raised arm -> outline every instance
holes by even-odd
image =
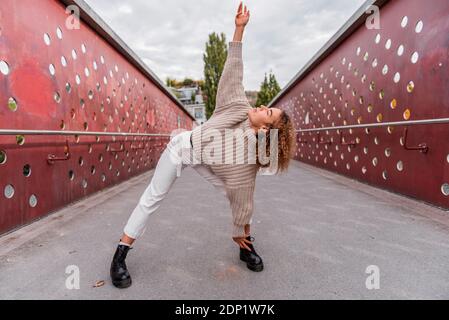
[[[216,105],[215,112],[219,112],[226,106],[236,102],[241,102],[249,104],[244,91],[243,82],[243,69],[242,46],[242,42],[244,31],[250,17],[250,13],[240,2],[240,5],[235,20],[236,26],[233,41],[229,42],[229,47],[227,59],[221,76],[217,90]]]

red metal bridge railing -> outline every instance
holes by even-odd
[[[192,129],[195,120],[156,76],[92,10],[82,0],[19,0],[2,0],[0,8],[0,129],[4,130],[0,137],[0,234],[26,224],[79,199],[144,172],[154,167],[172,131],[178,128]],[[66,12],[67,5],[76,5],[80,13],[80,29],[69,28],[67,22],[72,12]]]
[[[295,159],[392,191],[425,201],[440,207],[449,209],[449,124],[444,119],[449,118],[449,0],[422,1],[418,0],[403,0],[377,1],[369,0],[360,9],[291,81],[271,103],[269,107],[276,107],[286,110],[293,118],[298,132],[297,149],[294,155]],[[380,9],[380,29],[369,29],[364,25],[368,15],[365,11],[369,5],[377,5]]]

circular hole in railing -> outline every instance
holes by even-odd
[[[25,177],[29,177],[31,174],[31,166],[29,164],[25,164],[27,165],[24,165],[23,170],[23,174]]]
[[[364,55],[363,59],[364,61],[368,61],[369,55],[369,54],[367,51]]]
[[[385,151],[385,155],[386,157],[390,157],[391,155],[391,149],[390,148],[386,148]]]
[[[56,72],[55,66],[52,64],[50,64],[49,67],[49,71],[52,76],[54,76]]]
[[[59,93],[57,92],[54,93],[54,98],[55,102],[59,104],[61,101],[61,97]]]
[[[80,106],[83,110],[85,106],[85,102],[84,99],[80,99]]]
[[[91,101],[94,97],[94,94],[92,90],[89,90],[88,95],[88,97]]]
[[[4,150],[0,150],[0,164],[5,164],[7,160],[7,155],[5,151]]]
[[[446,158],[446,160],[449,164],[449,153]]]
[[[100,60],[103,65],[105,62],[104,56],[100,56]]]
[[[402,161],[398,161],[396,165],[397,170],[401,172],[402,170],[403,172],[403,163]]]
[[[412,93],[414,90],[415,85],[413,81],[410,81],[407,85],[407,92]]]
[[[60,129],[63,130],[65,129],[65,124],[64,120],[61,120],[60,125]]]
[[[444,183],[441,187],[441,192],[442,192],[444,196],[449,196],[449,185],[448,183]]]
[[[398,100],[394,99],[390,102],[390,105],[391,109],[396,109],[397,105],[397,101]]]
[[[361,52],[361,48],[359,46],[356,50],[356,55],[359,56]]]
[[[95,166],[92,166],[91,169],[91,174],[94,175],[96,171],[96,170]]]
[[[388,65],[384,65],[383,69],[382,70],[382,74],[385,75],[388,73],[389,69]]]
[[[424,26],[423,21],[419,20],[421,21],[418,21],[415,28],[415,32],[417,33],[421,33],[423,29]]]
[[[372,67],[375,68],[378,66],[378,61],[376,57],[375,59],[373,59],[372,63]]]
[[[94,70],[97,70],[98,68],[97,62],[95,61],[93,61],[93,66]]]
[[[377,34],[375,38],[375,43],[378,44],[380,43],[381,39],[381,35],[379,34]]]
[[[362,168],[362,173],[365,174],[366,174],[367,170],[367,169],[364,165]]]
[[[35,207],[37,206],[38,200],[37,202],[37,197],[35,195],[31,195],[29,199],[29,203],[30,207],[34,208]]]
[[[72,108],[70,112],[70,115],[72,119],[75,119],[76,115],[76,113],[75,109]]]
[[[85,179],[83,179],[81,184],[84,189],[86,189],[88,185],[87,180]]]
[[[87,49],[84,43],[83,45],[82,43],[81,48],[83,53],[85,54],[87,51]]]
[[[85,71],[86,78],[87,77],[91,76],[90,75],[90,72],[88,68],[86,67],[84,71]]]
[[[393,79],[395,83],[398,83],[400,81],[401,77],[399,72],[396,72]]]
[[[10,68],[7,62],[3,60],[0,60],[0,71],[4,76],[5,74],[5,76],[9,74],[10,70]]]
[[[86,122],[85,121],[83,125],[84,129],[85,130],[87,131],[88,129],[88,123]]]
[[[404,16],[401,22],[401,27],[404,28],[407,26],[408,22],[408,17],[406,16]]]
[[[382,174],[383,179],[386,180],[387,180],[388,176],[388,174],[386,170],[384,170]]]
[[[72,170],[70,170],[68,174],[70,180],[73,181],[75,176],[74,171]]]
[[[16,102],[15,98],[11,97],[8,100],[8,106],[9,110],[13,111],[13,112],[17,111],[18,107],[17,100]]]
[[[385,47],[388,51],[390,48],[391,48],[392,44],[391,38],[390,40],[389,38],[386,42]]]
[[[82,84],[81,83],[81,78],[78,74],[75,76],[75,80],[78,85]]]
[[[8,185],[5,186],[4,191],[4,195],[7,199],[11,199],[14,195],[15,191],[13,185],[8,184]]]
[[[398,48],[397,52],[398,56],[402,56],[404,53],[405,49],[404,45],[401,44]]]
[[[103,173],[101,176],[102,183],[103,182],[107,181],[106,180],[106,175]]]
[[[50,38],[49,34],[45,33],[44,36],[44,43],[48,46],[50,46],[51,42],[51,36]]]
[[[381,144],[380,143],[380,139],[377,137],[374,138],[374,143],[377,145]]]
[[[373,108],[372,104],[369,104],[367,108],[367,110],[370,114],[373,110]]]
[[[102,154],[100,154],[99,157],[99,162],[103,162],[104,158]]]
[[[73,49],[71,53],[73,59],[76,60],[77,58],[77,53],[75,49]]]
[[[419,54],[418,52],[414,52],[411,56],[411,61],[414,65],[415,64],[417,63],[419,58]]]
[[[83,166],[84,162],[84,161],[83,157],[79,157],[78,162],[80,166]]]
[[[411,112],[410,109],[406,109],[403,113],[403,117],[405,120],[409,120],[411,116]]]
[[[61,29],[58,27],[56,30],[57,37],[60,39],[64,38],[63,37],[63,34]]]
[[[117,177],[120,176],[120,171],[118,170],[117,169],[116,174]]]
[[[372,162],[373,166],[377,166],[378,162],[378,160],[375,156],[372,160]]]
[[[379,97],[381,100],[384,99],[385,95],[385,93],[383,89],[381,89],[379,93]]]
[[[375,82],[373,81],[370,82],[370,88],[369,86],[370,91],[374,91],[375,89]]]
[[[65,57],[63,55],[61,58],[61,65],[64,67],[68,66],[67,65],[67,61]]]
[[[387,132],[390,134],[392,134],[394,130],[394,127],[390,126],[387,127]]]
[[[23,145],[25,142],[25,137],[22,135],[16,135],[16,143],[19,145]]]

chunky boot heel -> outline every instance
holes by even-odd
[[[131,277],[127,269],[125,261],[128,252],[131,248],[125,245],[118,245],[111,264],[110,270],[110,274],[112,281],[113,285],[118,288],[126,288],[131,286],[132,282]]]
[[[249,269],[253,271],[258,272],[259,272],[263,270],[263,263],[262,259],[256,252],[254,248],[253,244],[247,244],[247,245],[252,251],[242,248],[240,248],[240,260],[241,260],[247,263],[248,270]],[[250,241],[254,241],[254,238],[250,236],[249,235],[246,239]]]

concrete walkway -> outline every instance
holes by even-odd
[[[151,179],[152,171],[74,204],[39,221],[0,238],[0,299],[431,299],[449,299],[449,215],[444,211],[294,161],[287,174],[279,176],[259,176],[257,181],[252,231],[255,248],[264,259],[265,271],[258,273],[251,272],[238,258],[238,247],[230,237],[231,215],[227,200],[219,194],[191,168],[186,168],[156,214],[152,216],[147,231],[130,252],[127,261],[133,280],[132,288],[121,290],[114,288],[109,279],[109,265],[123,227],[143,191]],[[66,289],[66,267],[75,264],[80,270],[80,289]],[[371,265],[378,266],[380,273],[380,289],[367,290],[366,285],[366,268]],[[92,287],[99,280],[105,280],[104,286]]]

